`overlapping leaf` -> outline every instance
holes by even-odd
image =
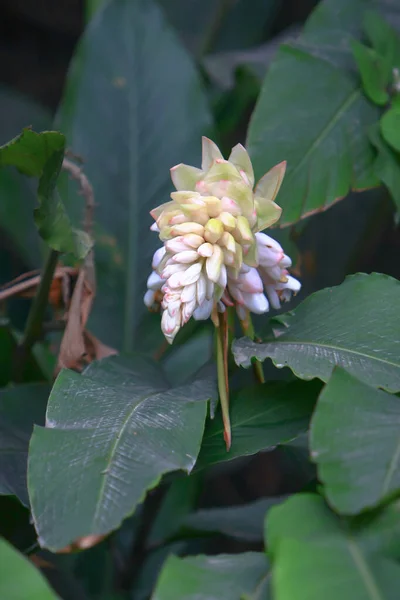
[[[189,471],[193,468],[200,446],[206,413],[206,401],[213,393],[214,382],[197,381],[179,388],[169,388],[158,368],[139,359],[129,360],[118,356],[91,364],[82,376],[66,369],[59,374],[50,396],[45,428],[35,427],[29,451],[28,482],[31,505],[36,528],[42,545],[54,550],[62,548],[77,538],[91,534],[104,534],[116,528],[144,497],[147,490],[157,484],[162,474],[179,469]]]
[[[397,307],[400,301],[400,282],[388,276],[374,273],[370,275],[360,274],[348,277],[342,285],[332,288],[327,288],[308,297],[296,310],[295,314],[288,314],[286,320],[288,329],[276,338],[261,344],[255,343],[244,337],[235,343],[233,349],[237,363],[249,367],[252,356],[262,360],[268,357],[278,366],[289,366],[299,378],[308,379],[318,377],[324,381],[328,380],[335,366],[341,366],[366,383],[392,391],[400,391],[400,358],[398,350],[398,314]]]

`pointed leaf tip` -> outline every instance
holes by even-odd
[[[177,191],[188,190],[195,190],[196,183],[201,178],[202,174],[202,170],[192,166],[181,163],[170,169],[171,179]]]
[[[280,188],[286,171],[287,161],[283,161],[273,167],[260,179],[255,188],[255,194],[265,199],[270,201],[274,201],[278,193]]]
[[[201,167],[203,171],[209,169],[212,165],[215,160],[219,159],[223,159],[222,154],[217,145],[210,139],[204,136],[202,138],[202,163]]]
[[[249,185],[254,186],[254,181],[255,181],[253,168],[251,160],[246,148],[240,143],[233,147],[231,153],[229,157],[229,161],[237,167],[239,171],[243,171],[247,177],[249,181]]]

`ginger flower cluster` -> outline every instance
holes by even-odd
[[[152,210],[151,214],[155,221],[151,229],[158,232],[163,245],[155,252],[152,263],[153,271],[147,281],[148,289],[144,298],[146,306],[153,309],[160,305],[162,310],[161,328],[166,338],[171,344],[179,329],[193,316],[197,320],[206,319],[224,311],[227,306],[235,306],[240,319],[245,320],[248,311],[259,314],[267,312],[270,306],[277,308],[300,289],[300,283],[287,272],[292,263],[277,241],[261,232],[278,221],[282,210],[274,201],[283,179],[286,163],[281,163],[272,168],[255,186],[253,167],[247,151],[240,143],[233,148],[228,160],[224,159],[218,147],[209,138],[203,138],[202,169],[180,163],[171,169],[171,177],[176,190],[171,195],[171,200]]]

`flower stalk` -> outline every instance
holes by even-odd
[[[219,314],[219,323],[215,330],[217,368],[218,386],[224,430],[224,439],[227,451],[229,451],[231,446],[231,427],[229,409],[229,390],[228,367],[228,348],[229,344],[228,325],[226,312]]]

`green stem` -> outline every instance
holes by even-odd
[[[252,340],[256,339],[255,338],[255,332],[250,313],[248,313],[247,317],[244,321],[240,321],[243,333]],[[256,359],[252,359],[252,364],[255,376],[259,383],[265,383],[265,378],[262,363]]]
[[[15,369],[16,380],[20,381],[23,377],[26,361],[30,351],[35,342],[39,339],[42,333],[43,322],[48,304],[49,293],[59,256],[59,252],[51,249],[47,257],[46,262],[43,268],[40,280],[27,320],[22,340],[17,350]]]
[[[229,413],[229,393],[228,384],[227,361],[227,352],[225,336],[226,323],[222,315],[219,315],[219,327],[215,328],[217,366],[218,384],[218,388],[221,406],[224,429],[224,438],[226,445],[227,451],[229,451],[231,444],[231,429]]]

